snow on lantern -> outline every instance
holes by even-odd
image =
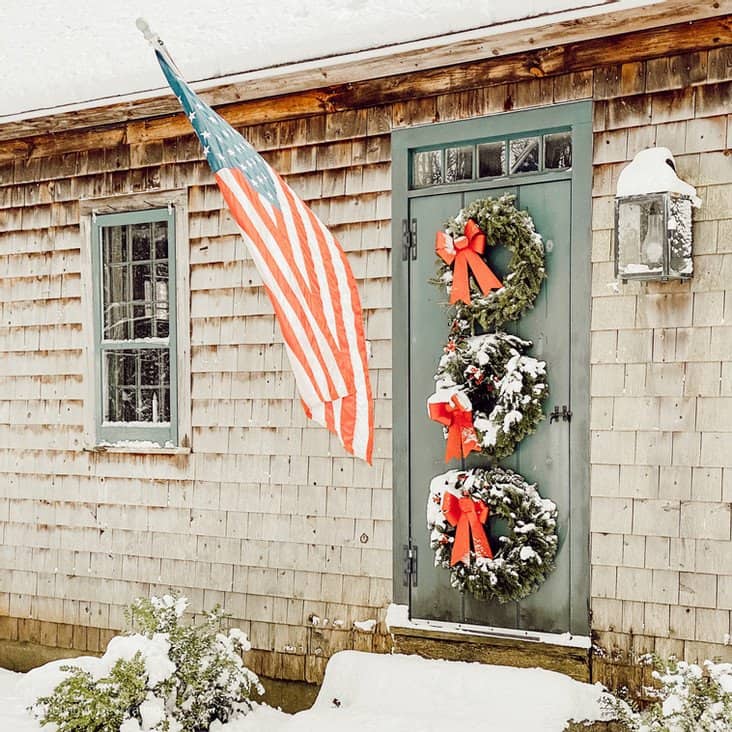
[[[701,204],[694,187],[678,178],[672,154],[667,148],[648,148],[638,153],[630,164],[623,169],[618,180],[615,204],[615,273],[624,283],[628,280],[655,280],[686,279],[692,277],[692,233],[691,208]]]

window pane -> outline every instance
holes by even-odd
[[[127,245],[127,227],[106,227],[102,229],[103,237],[103,257],[105,264],[120,263],[126,262],[128,258]]]
[[[442,150],[431,150],[433,151],[418,152],[413,155],[413,183],[415,187],[422,187],[441,184],[443,181]]]
[[[128,290],[129,284],[129,268],[124,264],[117,264],[113,265],[105,265],[104,270],[103,296],[104,300],[104,339],[122,340],[131,338],[129,304],[128,306],[129,294]]]
[[[168,311],[169,286],[168,255],[168,222],[155,222],[128,226],[103,227],[102,231],[103,251],[103,300],[104,338],[108,340],[124,340],[153,337],[167,338],[169,334]]]
[[[152,223],[142,223],[140,224],[134,224],[130,227],[131,231],[132,245],[132,259],[138,261],[151,259],[151,248],[153,243],[152,238]]]
[[[166,423],[170,421],[170,359],[168,349],[130,349],[105,352],[106,390],[104,422],[125,422]]]
[[[478,146],[478,174],[479,178],[500,176],[505,175],[505,144],[503,141],[482,144]]]
[[[150,299],[152,275],[151,270],[151,264],[148,262],[138,264],[136,263],[130,267],[132,275],[132,299],[139,301],[144,301]]]
[[[155,249],[155,257],[158,259],[168,259],[168,226],[167,222],[155,222],[153,225],[153,233]]]
[[[446,149],[445,182],[453,182],[471,180],[473,176],[473,149],[471,145],[470,147],[450,148]]]
[[[546,169],[563,169],[570,168],[572,164],[572,141],[570,132],[563,132],[545,135],[544,140],[545,155],[544,156]]]
[[[533,172],[539,170],[539,137],[525,138],[510,141],[510,173],[518,173]]]

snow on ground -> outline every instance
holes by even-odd
[[[581,16],[607,0],[520,0],[508,3],[480,0],[323,0],[280,0],[268,3],[236,0],[129,0],[119,3],[91,0],[1,0],[0,63],[3,91],[0,95],[0,123],[9,116],[34,116],[54,107],[121,95],[136,95],[163,87],[163,78],[153,56],[134,24],[137,17],[144,16],[164,41],[189,80],[199,80],[408,42],[576,8]],[[610,0],[614,8],[652,4],[659,0]]]
[[[245,718],[218,727],[217,732],[396,732],[443,732],[447,729],[483,727],[514,732],[562,732],[568,719],[597,719],[603,717],[599,702],[602,692],[600,687],[578,682],[558,673],[537,669],[521,669],[470,663],[426,660],[416,656],[384,655],[345,651],[332,656],[327,666],[325,680],[315,703],[311,709],[292,716],[260,704]],[[25,675],[0,670],[0,730],[11,732],[39,732],[43,729],[24,710],[37,696],[47,694],[61,678],[58,667],[66,662],[52,662]],[[97,659],[79,659],[86,667]]]

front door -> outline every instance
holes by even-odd
[[[412,241],[395,253],[394,349],[395,417],[395,534],[397,555],[417,550],[404,586],[398,565],[395,588],[409,605],[410,617],[475,624],[522,631],[588,634],[588,442],[589,236],[590,104],[575,104],[395,132],[393,142],[395,189],[395,227],[401,235],[403,218]],[[448,219],[476,198],[494,197],[506,193],[514,194],[518,208],[528,211],[545,242],[547,276],[534,308],[504,329],[534,342],[529,354],[546,362],[550,394],[544,405],[546,415],[556,406],[571,411],[571,421],[545,419],[501,465],[516,470],[558,506],[560,545],[555,569],[538,591],[519,603],[500,604],[476,599],[449,586],[449,570],[434,566],[426,522],[426,502],[432,477],[460,464],[444,462],[445,443],[440,426],[427,417],[426,399],[434,390],[434,373],[448,335],[448,314],[443,305],[445,295],[428,282],[435,272],[434,237]],[[490,264],[501,278],[506,272],[508,251],[491,249]],[[468,465],[488,465],[484,455],[470,458]]]

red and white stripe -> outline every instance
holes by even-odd
[[[346,450],[370,463],[373,450],[373,403],[368,370],[362,314],[356,283],[345,255],[337,240],[279,176],[272,172],[280,209],[276,209],[251,186],[242,172],[234,168],[223,168],[216,173],[216,180],[248,246],[274,307],[301,397],[308,416],[338,435]]]

